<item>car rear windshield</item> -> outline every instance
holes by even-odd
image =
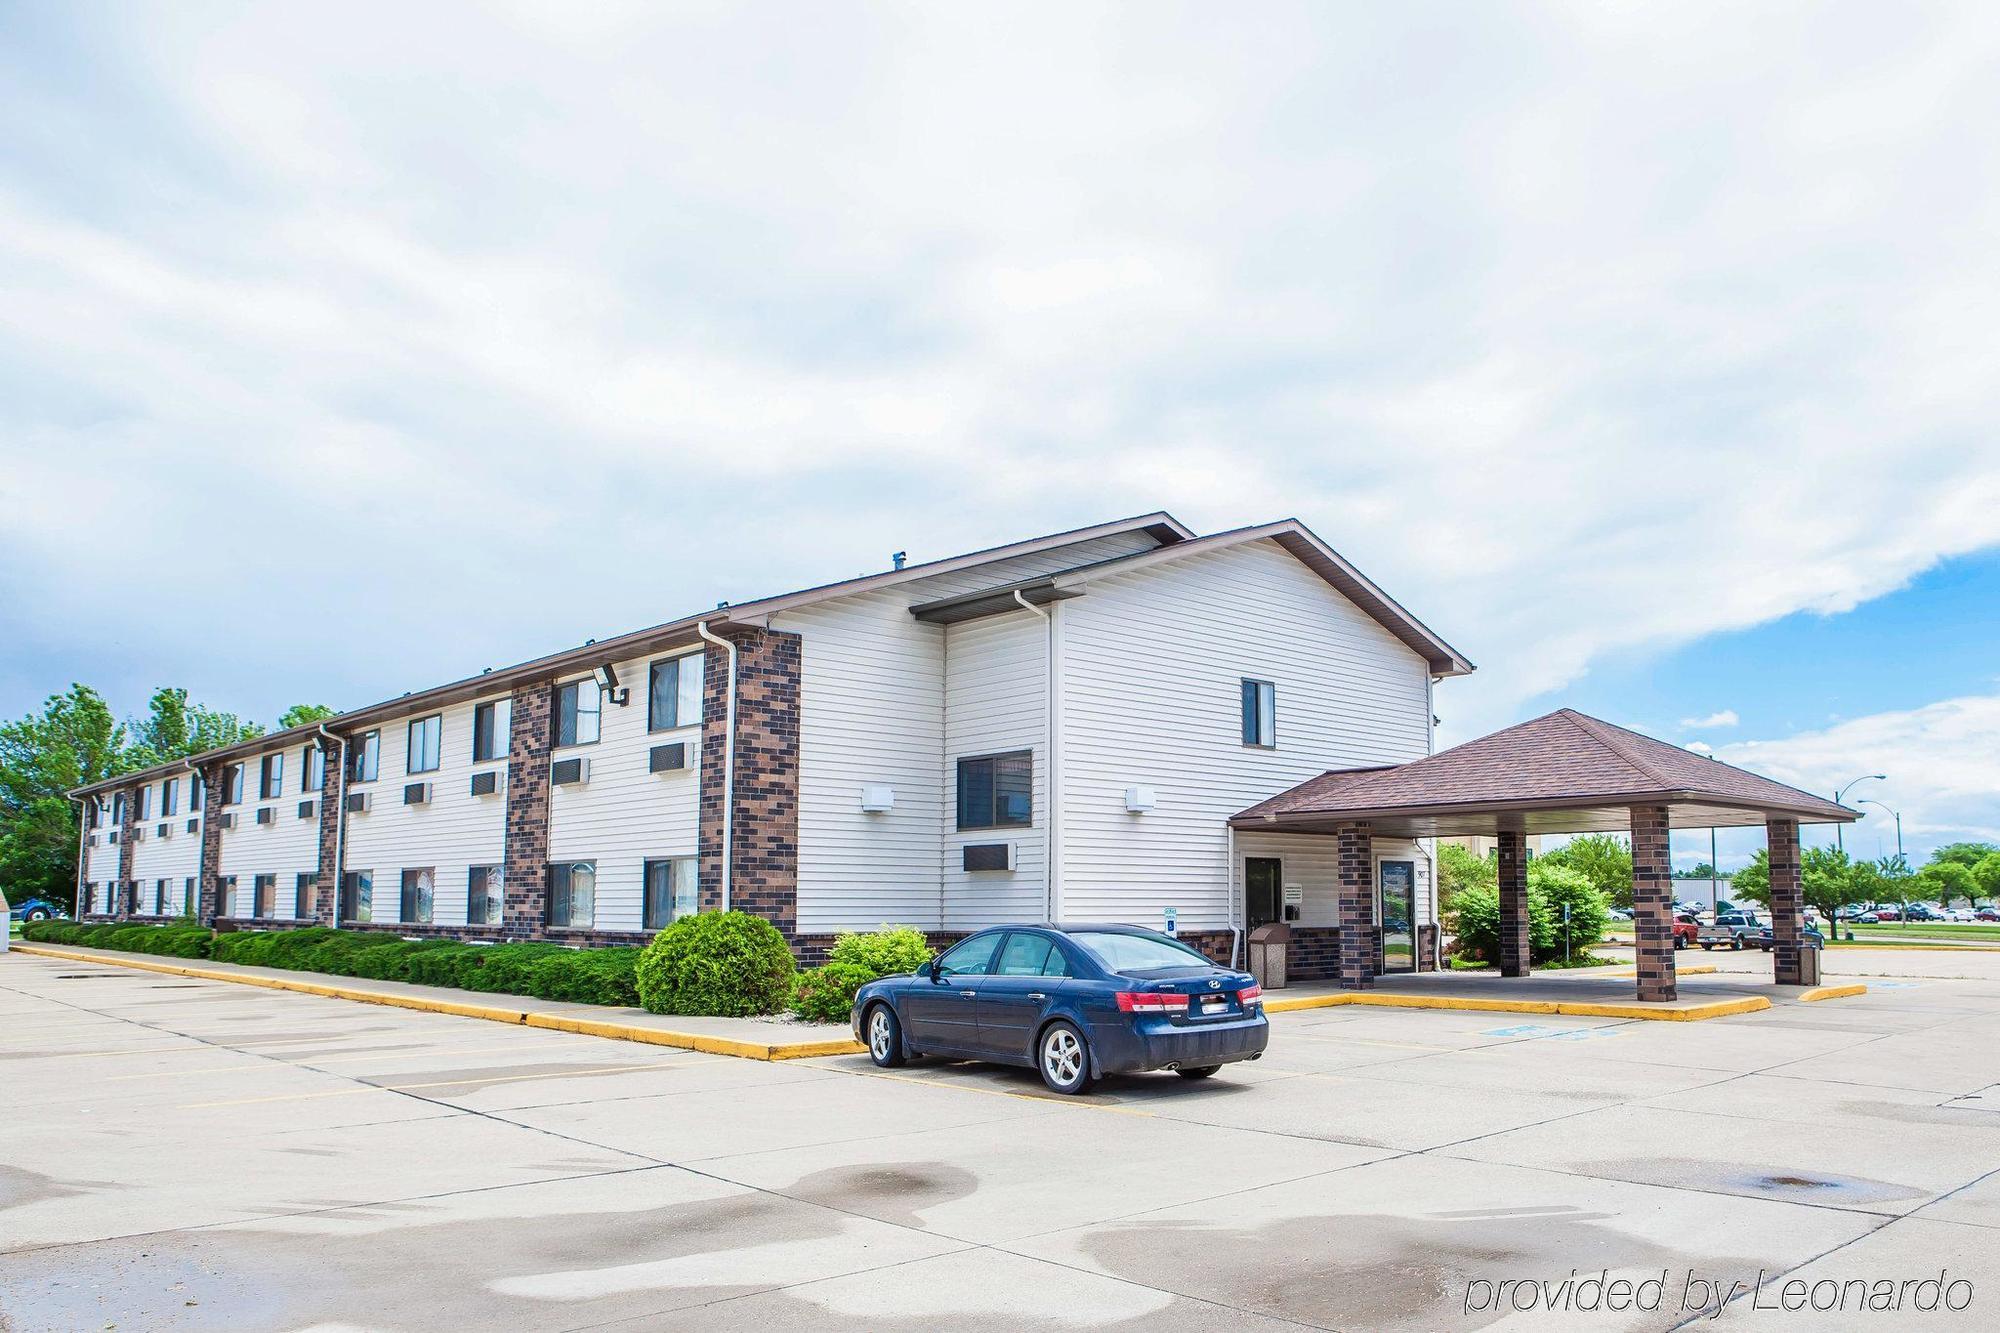
[[[1212,965],[1208,958],[1188,946],[1160,937],[1107,932],[1072,932],[1069,937],[1110,970],[1119,972]]]

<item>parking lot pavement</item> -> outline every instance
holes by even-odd
[[[1027,1071],[927,1062],[886,1074],[857,1056],[771,1064],[19,955],[0,961],[0,1328],[490,1328],[1049,1328],[1475,1327],[1524,1315],[1484,1304],[1495,1282],[1599,1273],[1661,1279],[1658,1308],[1568,1315],[1580,1327],[1668,1328],[1683,1322],[1689,1273],[1707,1279],[1966,1277],[1979,1294],[1969,1311],[1926,1313],[1923,1327],[1988,1327],[2000,1284],[2000,984],[1926,976],[1921,953],[1905,973],[1864,997],[1697,1024],[1350,1008],[1277,1015],[1269,1056],[1197,1085],[1167,1075],[1107,1080],[1082,1100],[1053,1099]],[[1756,1309],[1747,1290],[1725,1312],[1729,1322],[1802,1316]]]

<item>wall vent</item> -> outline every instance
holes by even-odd
[[[688,768],[688,745],[684,742],[652,746],[649,755],[649,771],[653,773],[684,771]]]

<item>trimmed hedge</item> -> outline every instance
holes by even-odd
[[[781,933],[767,920],[737,911],[700,913],[676,919],[657,934],[638,959],[637,982],[639,1001],[650,1012],[668,1014],[734,1016],[770,1014],[790,1005],[797,965]]]
[[[865,984],[885,976],[913,973],[926,966],[933,955],[922,932],[910,927],[885,926],[873,932],[840,934],[830,951],[828,964],[799,974],[792,1001],[793,1012],[803,1019],[825,1022],[848,1022],[857,991]]]
[[[312,927],[217,934],[197,925],[89,924],[45,921],[27,926],[22,935],[29,941],[67,944],[371,979],[391,980],[564,1001],[635,1007],[639,948],[570,949],[553,943],[529,942],[479,946],[441,939],[411,941],[388,933]]]

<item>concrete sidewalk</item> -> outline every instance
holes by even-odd
[[[208,960],[184,960],[81,947],[15,943],[19,953],[276,989],[367,1003],[577,1033],[758,1060],[786,1060],[855,1053],[863,1050],[844,1027],[768,1019],[654,1015],[641,1009],[539,1000],[529,997],[248,966]]]
[[[1685,1022],[1758,1012],[1779,1006],[1834,999],[1865,993],[1866,987],[1859,984],[1811,987],[1781,986],[1744,976],[1716,974],[1715,967],[1682,969],[1677,1000],[1641,1002],[1633,997],[1633,972],[1621,968],[1537,972],[1527,977],[1506,978],[1492,972],[1435,972],[1376,977],[1374,989],[1361,992],[1343,991],[1328,983],[1312,983],[1266,993],[1266,1009],[1273,1013],[1347,1005],[1549,1014]]]

